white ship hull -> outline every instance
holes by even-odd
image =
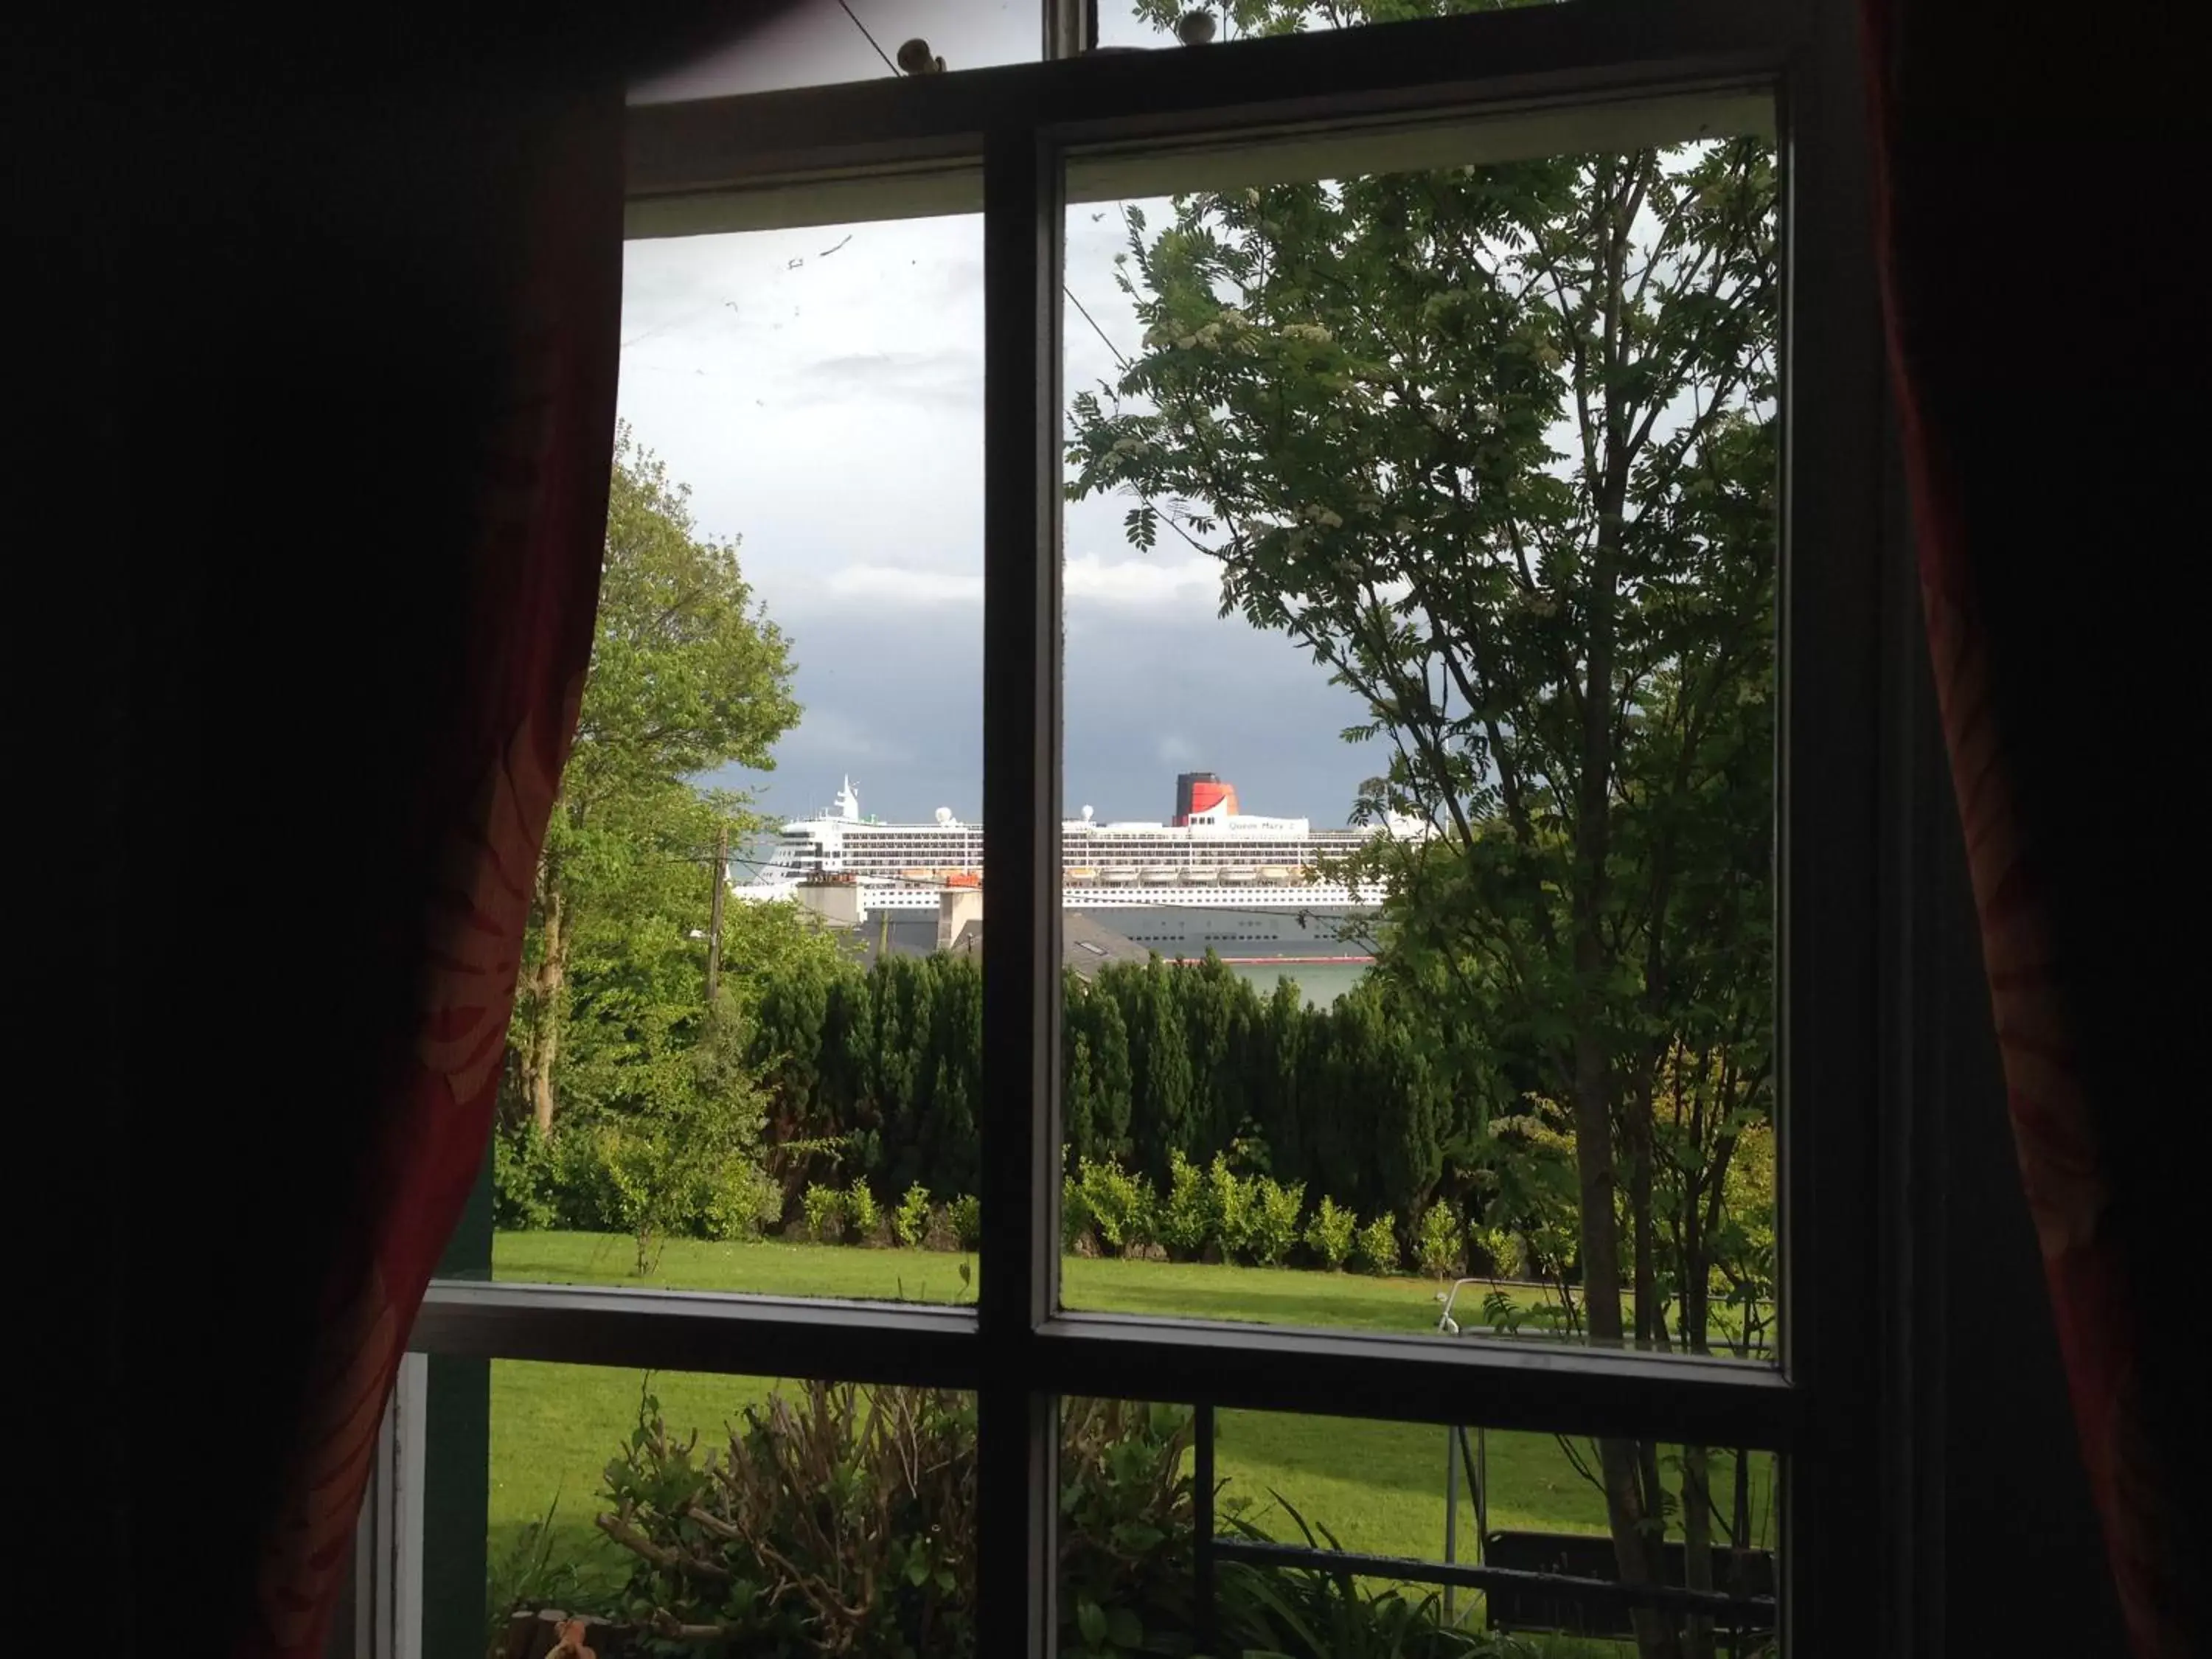
[[[1062,889],[1061,905],[1066,909],[1107,909],[1127,908],[1206,908],[1294,912],[1305,909],[1354,911],[1373,908],[1380,902],[1380,892],[1356,892],[1343,883],[1316,883],[1232,888],[1181,885],[1066,886]],[[877,884],[854,882],[862,911],[938,911],[945,887]],[[796,883],[749,883],[732,886],[732,897],[746,902],[796,900],[799,888]]]
[[[1178,811],[1171,822],[1095,822],[1090,807],[1062,825],[1063,908],[1219,910],[1293,915],[1301,911],[1359,911],[1376,907],[1383,895],[1348,884],[1343,872],[1376,836],[1419,837],[1426,826],[1400,822],[1360,829],[1315,829],[1308,820],[1243,814],[1232,787],[1207,773],[1178,779]],[[828,812],[784,825],[773,855],[754,879],[731,888],[741,901],[796,899],[803,884],[827,882],[850,888],[862,911],[934,911],[946,893],[975,887],[984,873],[982,830],[940,807],[931,823],[889,823],[863,817],[849,779]]]

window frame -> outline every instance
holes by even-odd
[[[1882,628],[1885,392],[1854,12],[1832,0],[1571,0],[1566,3],[1346,31],[636,107],[627,123],[631,236],[981,210],[985,224],[984,821],[992,847],[993,922],[983,940],[982,1220],[978,1303],[969,1309],[437,1280],[410,1338],[417,1352],[730,1373],[820,1377],[973,1389],[979,1401],[981,1650],[1045,1655],[1054,1629],[1056,1397],[1067,1392],[1434,1423],[1699,1440],[1782,1455],[1781,1631],[1793,1655],[1858,1649],[1881,1617],[1848,1551],[1885,1518],[1868,1474],[1893,1320],[1878,1231],[1881,1129],[1899,1078],[1895,1022],[1881,1020]],[[1293,137],[1306,143],[1427,116],[1539,124],[1599,117],[1638,100],[1771,93],[1782,156],[1783,350],[1777,803],[1778,1363],[1775,1365],[1075,1312],[1059,1309],[1061,253],[1069,159]],[[1048,40],[1066,38],[1068,0],[1041,0]]]

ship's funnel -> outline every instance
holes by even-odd
[[[1223,816],[1236,816],[1239,810],[1234,785],[1223,782],[1215,772],[1183,773],[1177,777],[1176,811],[1172,821],[1177,827],[1187,825],[1194,814],[1212,812],[1218,809]]]

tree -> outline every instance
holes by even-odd
[[[1774,167],[1763,142],[1733,141],[1179,197],[1158,232],[1133,208],[1121,279],[1146,327],[1141,347],[1113,385],[1074,398],[1071,493],[1127,492],[1129,539],[1146,549],[1166,532],[1219,561],[1224,609],[1289,636],[1368,705],[1370,720],[1348,736],[1387,742],[1390,758],[1359,802],[1363,817],[1407,814],[1430,827],[1425,841],[1377,842],[1363,870],[1391,884],[1383,972],[1449,987],[1455,1013],[1529,1062],[1536,1092],[1565,1106],[1576,1150],[1583,1313],[1596,1340],[1663,1343],[1656,1103],[1671,1080],[1723,1090],[1708,1125],[1754,1121],[1767,1109],[1774,572]],[[1596,1460],[1623,1578],[1655,1580],[1664,1508],[1656,1448],[1607,1440]],[[1300,6],[1239,0],[1231,11],[1246,28],[1296,27]],[[1704,1190],[1726,1132],[1701,1129],[1692,1185]],[[1645,1653],[1673,1652],[1677,1637],[1657,1616],[1638,1619]],[[1355,18],[1443,8],[1345,3],[1328,9]]]
[[[1168,1180],[1170,1154],[1180,1150],[1188,1158],[1200,1150],[1192,1133],[1194,1083],[1192,1061],[1175,969],[1155,956],[1145,968],[1124,973],[1101,974],[1101,985],[1120,1001],[1129,1063],[1133,1153],[1138,1169],[1156,1184]]]
[[[540,858],[511,1035],[511,1093],[547,1134],[564,1094],[604,1102],[652,1095],[682,1071],[703,1006],[703,963],[694,935],[706,927],[716,825],[752,828],[739,796],[701,791],[690,780],[727,763],[768,770],[774,741],[797,720],[787,641],[750,595],[733,546],[697,532],[684,488],[623,428],[617,433],[595,640],[574,745]],[[757,916],[737,923],[768,944],[780,921]],[[795,950],[793,924],[774,949]],[[729,951],[736,975],[746,977],[739,952]]]

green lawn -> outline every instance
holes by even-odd
[[[1270,1514],[1275,1493],[1330,1528],[1347,1548],[1435,1559],[1443,1553],[1445,1431],[1431,1426],[1235,1411],[1221,1413],[1216,1444],[1224,1502],[1241,1498],[1271,1531],[1291,1533],[1287,1517]],[[625,1559],[592,1528],[601,1471],[635,1421],[642,1377],[631,1371],[503,1361],[493,1366],[489,1539],[495,1569],[557,1494],[556,1548],[601,1583],[623,1571]],[[766,1243],[744,1245],[672,1240],[651,1279],[630,1278],[633,1249],[627,1237],[532,1232],[500,1236],[494,1256],[498,1279],[943,1302],[966,1298],[956,1255]],[[1064,1294],[1071,1307],[1413,1332],[1434,1328],[1437,1306],[1431,1281],[1283,1270],[1070,1258],[1064,1265]],[[1492,1433],[1486,1437],[1492,1527],[1601,1531],[1603,1505],[1548,1435]],[[671,1426],[699,1428],[703,1443],[773,1386],[774,1357],[763,1354],[761,1379],[662,1374],[652,1384]],[[1767,1513],[1771,1461],[1754,1465],[1754,1516]],[[1462,1494],[1462,1548],[1473,1532],[1473,1508]]]

